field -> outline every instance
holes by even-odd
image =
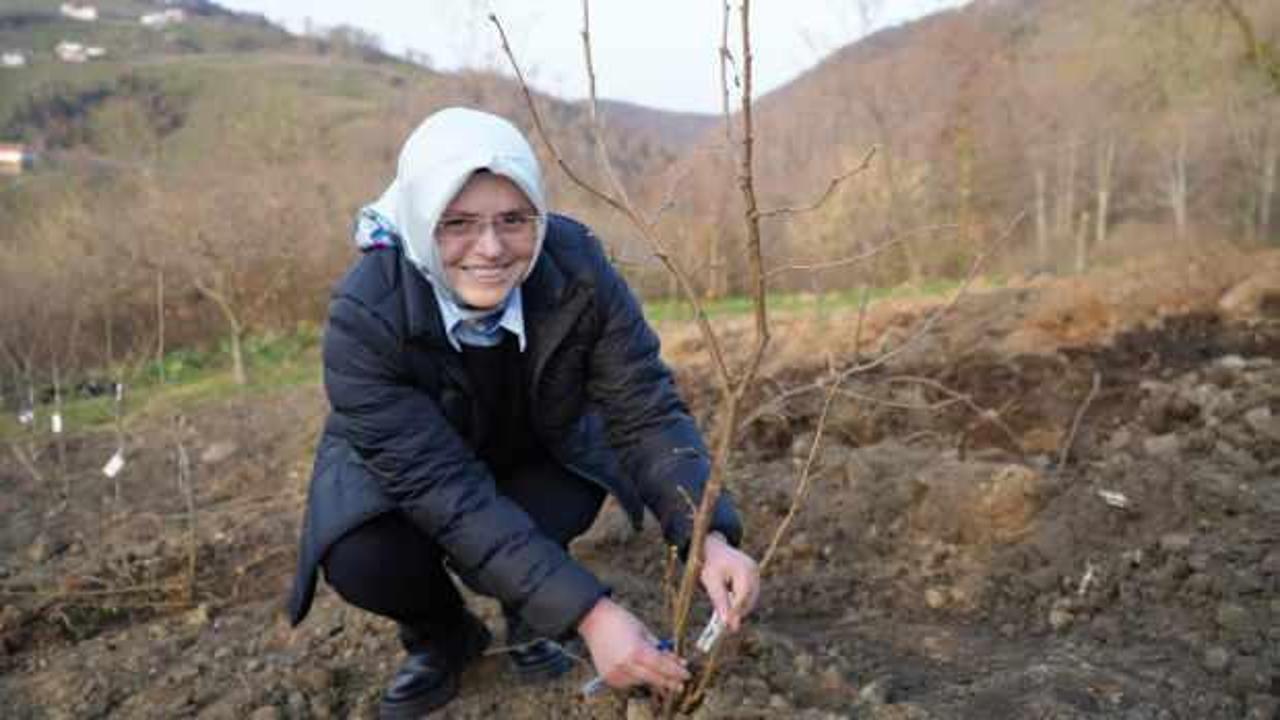
[[[832,371],[889,353],[885,362],[848,379],[830,417],[813,465],[813,492],[779,551],[757,613],[697,718],[1277,718],[1280,706],[1280,254],[1179,256],[1075,279],[1016,282],[973,290],[951,307],[947,296],[879,301],[861,321],[853,307],[783,313],[730,480],[748,522],[747,547],[759,554],[786,511],[814,435],[822,394],[809,388]],[[193,392],[187,400],[138,401],[124,424],[129,461],[117,485],[98,470],[117,445],[110,423],[67,434],[60,452],[51,438],[8,435],[12,457],[0,465],[0,695],[11,718],[374,718],[379,692],[400,659],[393,627],[346,607],[326,588],[307,622],[293,631],[282,616],[312,446],[325,409],[321,389],[303,372],[245,393]],[[462,696],[444,715],[459,718],[647,718],[645,701],[612,693],[586,702],[576,692],[590,668],[547,686],[516,687],[501,657],[492,655],[466,674]],[[611,506],[574,551],[648,619],[662,617],[663,551],[652,523],[634,534]],[[704,422],[712,411],[712,381],[696,334],[680,320],[662,320],[658,326],[691,407]],[[749,321],[729,317],[733,347],[749,337]],[[477,598],[473,606],[498,629],[498,608]]]

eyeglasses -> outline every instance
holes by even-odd
[[[456,216],[443,218],[438,222],[436,230],[440,236],[452,239],[473,239],[479,237],[486,226],[491,227],[497,235],[506,238],[514,238],[523,236],[529,232],[541,218],[540,214],[521,211],[509,211],[491,217],[475,216]]]

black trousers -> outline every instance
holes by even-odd
[[[326,580],[346,602],[370,612],[398,621],[402,628],[402,639],[411,650],[418,640],[454,628],[465,604],[444,565],[445,553],[434,540],[415,526],[405,515],[395,512],[378,516],[346,534],[330,548],[322,562]],[[605,498],[604,490],[549,461],[540,461],[517,469],[498,482],[498,492],[522,507],[546,536],[564,547],[592,526]]]

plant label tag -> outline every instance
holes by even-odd
[[[35,419],[35,415],[33,409],[23,409],[18,416],[18,422],[23,425],[31,425]]]
[[[115,478],[117,474],[121,471],[125,464],[124,454],[122,449],[118,449],[107,462],[102,469],[103,474],[109,478]]]
[[[713,613],[711,618],[696,641],[695,646],[699,652],[706,654],[710,652],[715,645],[722,633],[725,627],[723,619],[719,613]]]
[[[124,383],[115,383],[115,402],[119,403],[123,400],[124,392]]]
[[[54,434],[61,434],[63,430],[63,423],[61,414],[55,412],[51,417],[51,429]]]

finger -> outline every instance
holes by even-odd
[[[682,683],[691,677],[682,659],[672,653],[650,649],[638,655],[630,666],[632,671],[641,674],[655,686],[678,691]]]
[[[724,578],[717,573],[712,573],[703,584],[714,610],[723,618],[727,620],[732,616],[733,610]]]
[[[678,677],[669,675],[649,666],[637,665],[630,668],[630,674],[636,678],[635,684],[642,684],[658,690],[670,692],[680,692],[684,681]]]
[[[614,668],[607,674],[602,676],[606,684],[610,687],[616,689],[624,689],[632,687],[643,682],[625,665],[619,665]]]
[[[760,580],[758,572],[754,564],[749,564],[736,573],[734,579],[735,598],[736,602],[735,607],[740,619],[749,614],[754,608],[758,600],[760,588]]]

